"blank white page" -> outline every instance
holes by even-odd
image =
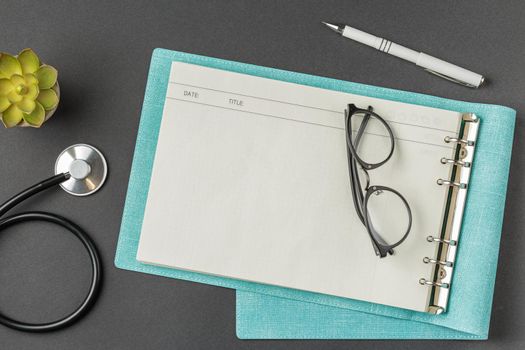
[[[452,157],[452,147],[442,141],[446,135],[457,135],[461,114],[454,112],[371,98],[177,62],[172,62],[169,82],[137,256],[141,262],[374,302],[425,312],[429,290],[418,283],[419,278],[431,276],[431,266],[422,262],[423,256],[434,257],[436,245],[426,242],[427,235],[438,234],[442,215],[446,188],[436,185],[436,178],[449,178],[449,167],[439,163],[442,157]],[[394,155],[385,165],[369,172],[372,184],[392,187],[404,195],[411,207],[413,216],[412,229],[406,241],[395,249],[395,254],[382,259],[375,255],[368,233],[356,214],[352,200],[347,166],[343,111],[350,102],[362,108],[373,106],[375,112],[387,120],[396,137]]]

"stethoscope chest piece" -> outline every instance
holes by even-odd
[[[69,173],[70,178],[60,184],[65,191],[76,196],[86,196],[95,192],[102,187],[107,176],[108,169],[106,161],[101,152],[93,146],[85,144],[75,144],[65,149],[58,157],[55,164],[55,174]]]

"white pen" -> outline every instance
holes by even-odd
[[[372,47],[383,52],[387,53],[411,62],[433,74],[454,82],[468,87],[477,88],[482,85],[485,78],[481,75],[424,53],[418,52],[390,41],[367,33],[349,26],[345,25],[322,22],[329,28],[345,37]]]

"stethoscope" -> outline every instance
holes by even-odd
[[[101,152],[94,147],[86,144],[76,144],[65,149],[58,157],[55,164],[55,175],[26,189],[0,205],[0,231],[18,223],[30,221],[44,221],[56,224],[66,229],[79,239],[88,253],[91,261],[92,277],[88,293],[78,308],[67,316],[55,321],[43,323],[28,323],[12,319],[0,313],[0,324],[20,331],[33,332],[47,332],[63,328],[72,324],[83,316],[93,304],[100,288],[101,276],[101,265],[98,252],[91,238],[76,224],[60,216],[45,212],[25,212],[3,217],[12,208],[34,195],[54,186],[58,185],[67,192],[76,196],[85,196],[95,193],[104,184],[107,174],[107,163]]]

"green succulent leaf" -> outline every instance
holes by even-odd
[[[38,85],[30,85],[28,88],[27,92],[25,96],[30,99],[35,100],[39,94],[39,90]]]
[[[11,106],[11,103],[8,98],[4,96],[0,96],[0,113],[4,112],[5,110]]]
[[[20,102],[16,103],[16,106],[25,113],[30,113],[35,109],[36,105],[35,101],[26,97],[24,97]]]
[[[59,99],[55,91],[51,89],[46,89],[48,90],[41,90],[39,96],[38,94],[37,101],[43,106],[46,111],[49,110],[53,109],[58,105]]]
[[[10,80],[3,78],[5,79],[0,79],[0,96],[5,96],[14,89],[14,86]]]
[[[34,73],[39,69],[40,65],[40,61],[38,57],[34,52],[32,49],[27,48],[21,51],[18,56],[18,60],[20,63],[22,70],[23,73],[26,74],[30,73]]]
[[[35,74],[39,82],[39,88],[43,90],[45,89],[49,89],[55,85],[57,81],[57,76],[58,74],[56,69],[52,67],[47,65],[43,65],[37,70]]]
[[[21,101],[23,97],[14,90],[7,94],[7,98],[12,102],[10,103],[16,103]]]
[[[23,118],[23,112],[15,105],[11,105],[8,109],[3,112],[2,117],[2,121],[6,128],[10,128],[15,126],[18,125]]]
[[[26,83],[26,81],[23,76],[17,74],[13,74],[10,79],[12,83],[13,83],[15,87],[21,85],[25,85]]]
[[[22,73],[22,69],[20,64],[18,60],[14,57],[8,54],[4,53],[0,53],[0,78],[10,78],[13,74],[17,74],[21,75]]]
[[[27,85],[38,85],[38,80],[34,74],[30,73],[25,73],[24,76],[23,76]]]
[[[34,109],[31,113],[27,114],[23,113],[23,119],[29,124],[34,127],[40,127],[43,123],[45,119],[45,111],[42,105],[38,102],[36,102],[36,105]]]

